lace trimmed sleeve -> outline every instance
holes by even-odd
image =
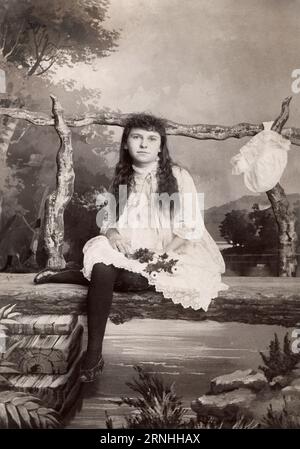
[[[202,238],[205,227],[201,212],[201,206],[203,195],[197,192],[192,176],[185,169],[174,166],[173,171],[174,175],[177,179],[179,191],[179,201],[175,207],[173,227],[173,233],[184,239],[191,240],[199,240]]]

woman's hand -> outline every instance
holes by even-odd
[[[110,244],[113,248],[114,249],[121,252],[125,254],[129,254],[130,252],[130,247],[129,242],[127,239],[120,235],[120,233],[115,229],[110,229],[106,232],[106,236],[108,239]]]

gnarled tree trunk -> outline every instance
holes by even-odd
[[[295,228],[296,217],[283,188],[278,182],[275,187],[268,191],[266,193],[271,203],[275,218],[278,226],[279,236],[278,248],[279,252],[279,276],[295,276],[297,267],[296,248],[298,238]],[[289,117],[289,104],[291,100],[290,96],[283,101],[282,106],[281,113],[274,122],[271,129],[281,134],[282,129]]]
[[[48,268],[60,269],[65,268],[66,264],[63,254],[64,232],[64,212],[67,205],[73,196],[75,176],[73,166],[73,152],[71,140],[71,132],[65,122],[63,115],[63,110],[60,104],[54,96],[51,96],[53,104],[54,125],[60,139],[61,143],[57,156],[57,165],[56,190],[48,196],[45,207],[45,229],[44,233],[45,247],[48,256],[47,265]]]

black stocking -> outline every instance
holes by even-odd
[[[130,272],[125,269],[118,268],[112,265],[106,265],[102,263],[96,263],[93,267],[91,275],[91,281],[89,282],[78,269],[69,269],[56,272],[50,269],[42,270],[36,277],[34,282],[38,284],[47,282],[89,285],[87,301],[88,343],[86,357],[83,363],[83,368],[89,369],[96,365],[102,351],[102,345],[107,321],[110,313],[114,288],[118,291],[128,292],[133,291],[142,291],[149,288],[155,290],[155,286],[149,286],[147,279],[139,274]]]
[[[102,263],[96,263],[93,267],[87,298],[87,313],[88,335],[88,343],[86,356],[83,367],[88,369],[94,366],[102,353],[102,346],[105,330],[111,307],[115,282],[120,270],[112,265],[106,265]]]

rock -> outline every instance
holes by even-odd
[[[263,373],[260,373],[251,369],[247,370],[238,370],[230,374],[219,376],[213,379],[210,384],[211,392],[215,394],[221,393],[239,388],[248,388],[255,391],[259,391],[263,389],[269,385]]]
[[[238,414],[242,414],[245,416],[252,416],[250,409],[251,404],[256,397],[256,395],[248,389],[244,388],[240,388],[233,391],[223,393],[216,395],[204,395],[193,401],[192,400],[191,406],[192,410],[197,413],[198,417],[210,415],[215,417],[228,418],[235,418]]]
[[[283,388],[289,385],[290,381],[290,376],[286,376],[280,375],[275,377],[274,377],[270,383],[269,382],[270,387],[275,388]]]
[[[266,427],[266,423],[265,421],[267,417],[269,409],[271,408],[274,414],[278,415],[278,416],[282,414],[284,409],[285,405],[284,399],[282,394],[282,390],[276,391],[271,391],[267,393],[262,395],[258,394],[256,399],[251,405],[251,411],[253,415],[256,419],[262,423],[263,427]]]
[[[299,384],[291,386],[288,386],[281,390],[283,396],[286,402],[286,408],[288,409],[289,413],[293,415],[298,416],[300,415],[300,382],[297,383]]]

